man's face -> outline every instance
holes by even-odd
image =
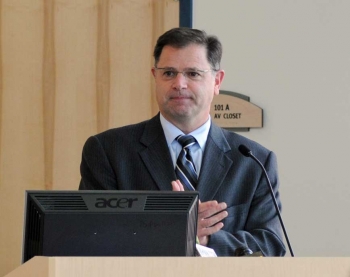
[[[219,89],[224,75],[223,71],[213,71],[206,57],[206,50],[203,46],[192,44],[184,48],[174,48],[166,45],[163,49],[156,68],[151,69],[155,78],[156,88],[156,97],[160,111],[164,117],[178,127],[185,125],[192,131],[205,123],[208,118],[211,104],[213,97],[219,93]],[[180,73],[176,74],[176,72],[184,72],[186,76]]]

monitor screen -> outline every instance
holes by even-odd
[[[25,217],[23,247],[23,263],[35,256],[195,256],[198,207],[198,192],[192,191],[179,192],[167,191],[94,191],[26,191]]]

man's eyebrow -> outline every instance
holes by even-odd
[[[166,67],[157,67],[158,69],[171,70],[177,70],[177,69],[173,67],[169,67],[165,66]]]
[[[189,71],[196,71],[201,70],[196,67],[188,67],[190,68],[185,68],[182,70]]]
[[[182,70],[184,71],[200,71],[202,70],[196,67],[187,67]],[[170,66],[165,66],[163,67],[156,67],[159,69],[170,70],[179,71],[178,69]]]

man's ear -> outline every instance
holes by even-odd
[[[155,71],[156,71],[154,67],[152,67],[151,71],[153,76],[155,77]]]
[[[218,95],[219,93],[221,84],[224,78],[225,73],[224,70],[220,70],[216,72],[215,81],[214,91],[214,95]]]

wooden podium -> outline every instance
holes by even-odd
[[[201,258],[199,257],[35,257],[5,276],[7,277],[48,277],[73,277],[82,276],[86,277],[107,276],[123,276],[128,277],[132,276],[169,277],[192,277],[196,276],[205,277],[213,276],[226,277],[241,276],[248,277],[252,276],[267,277],[293,277],[298,276],[313,277],[330,277],[350,277],[350,258],[335,257],[333,258],[294,258],[290,257],[276,258],[248,257]]]

